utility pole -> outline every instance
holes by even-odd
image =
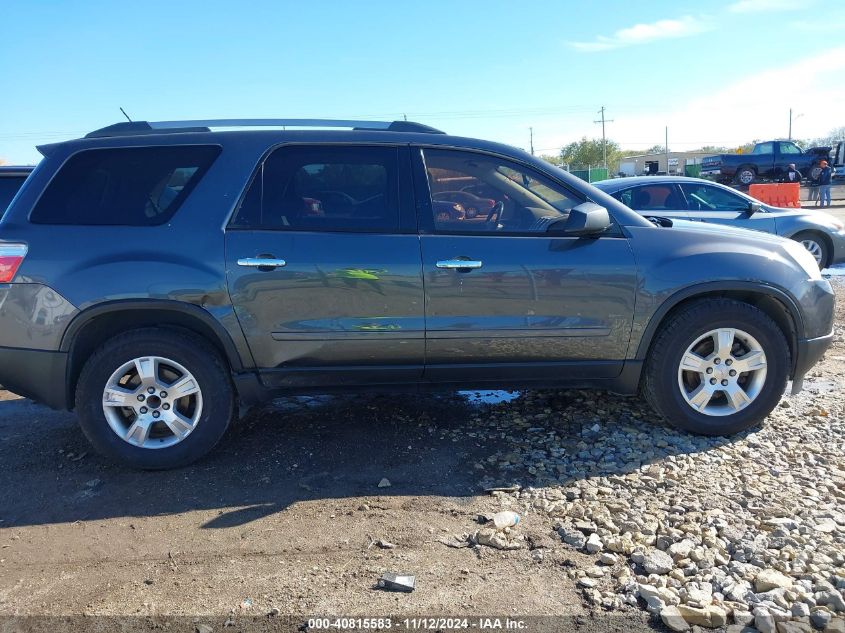
[[[605,128],[605,124],[614,121],[612,120],[605,120],[605,108],[606,107],[602,106],[599,112],[601,115],[601,119],[594,121],[594,123],[602,123],[603,156],[604,169],[608,169],[607,156],[607,149]]]
[[[530,135],[530,152],[532,156],[534,155],[533,134],[533,127],[529,127]]]
[[[789,111],[789,121],[788,140],[792,141],[791,140],[792,134],[792,108],[790,108]]]
[[[664,146],[667,166],[666,174],[669,175],[669,157],[668,134],[668,125],[665,128],[665,146]]]

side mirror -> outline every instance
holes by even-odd
[[[751,217],[756,213],[761,210],[762,206],[759,202],[749,202],[747,213],[747,217]]]
[[[597,235],[606,231],[612,224],[607,209],[592,202],[586,202],[572,208],[568,217],[550,225],[548,230],[574,236],[582,236]]]

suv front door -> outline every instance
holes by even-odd
[[[691,219],[715,223],[723,224],[775,233],[775,220],[763,210],[749,217],[749,201],[743,197],[726,188],[702,182],[685,182],[680,185],[684,195]]]
[[[560,378],[609,378],[620,375],[631,332],[637,274],[631,248],[617,226],[600,237],[570,237],[547,231],[554,222],[566,218],[570,208],[585,201],[563,186],[529,167],[497,156],[473,151],[414,148],[412,152],[420,223],[426,305],[426,379],[439,382],[494,379],[537,380]],[[438,193],[460,187],[496,201],[492,209],[472,217],[449,203],[436,201]]]
[[[424,308],[419,246],[413,207],[407,147],[344,145],[289,145],[275,149],[261,165],[226,231],[227,281],[232,302],[256,363],[267,386],[278,387],[415,382],[422,376],[424,349]]]

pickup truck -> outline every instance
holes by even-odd
[[[818,167],[819,160],[828,159],[832,147],[813,147],[805,151],[792,141],[775,140],[756,143],[751,153],[737,154],[722,154],[703,158],[702,162],[701,177],[710,178],[722,183],[729,184],[734,183],[745,186],[759,180],[779,180],[790,163],[794,163],[799,171],[806,177],[810,177],[813,169]]]

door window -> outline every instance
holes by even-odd
[[[693,211],[739,211],[748,209],[748,202],[743,198],[727,190],[710,185],[684,183],[681,187],[686,197],[689,209]]]
[[[432,205],[434,227],[437,232],[458,233],[486,233],[495,232],[532,234],[545,233],[552,224],[568,217],[571,208],[583,202],[561,185],[522,165],[488,155],[465,151],[425,149],[424,156]]]
[[[790,154],[797,155],[802,153],[801,149],[792,143],[780,142],[780,154]]]
[[[764,143],[758,143],[753,149],[751,153],[756,155],[765,154],[774,154],[774,142],[766,142]]]
[[[366,146],[295,146],[276,149],[260,167],[231,224],[233,228],[247,228],[296,231],[399,232],[398,177],[397,148]]]
[[[673,184],[665,184],[655,183],[627,189],[613,195],[629,208],[638,211],[676,211],[685,209],[682,198]]]

